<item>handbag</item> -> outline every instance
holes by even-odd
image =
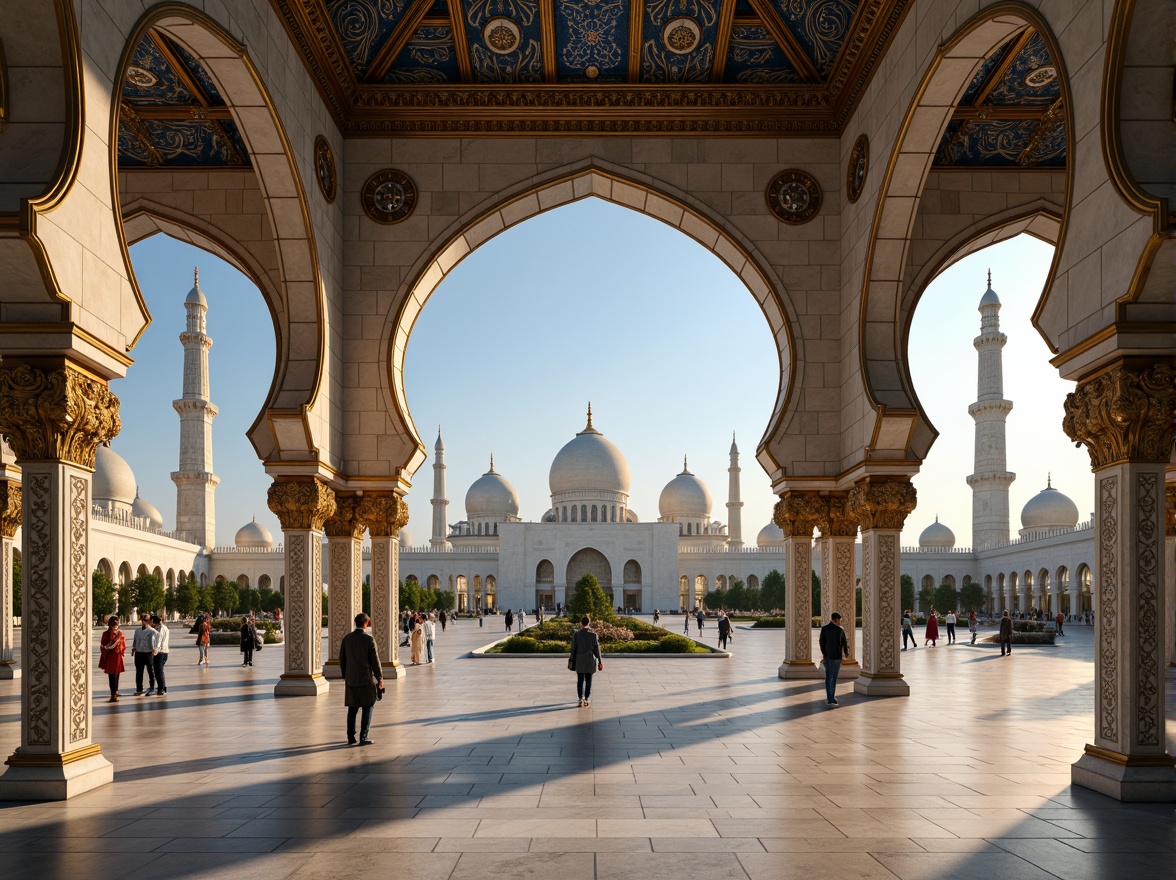
[[[255,650],[259,651],[262,650],[264,643],[264,637],[259,633],[255,632],[254,638]]]
[[[567,667],[569,671],[575,671],[576,668],[575,657],[574,655],[569,655]]]

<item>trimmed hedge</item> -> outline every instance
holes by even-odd
[[[683,636],[662,631],[660,639],[634,639],[630,641],[601,642],[601,653],[661,653],[670,654],[693,653],[709,653],[708,649]],[[487,653],[528,654],[542,653],[561,654],[569,654],[571,642],[551,639],[537,639],[530,635],[533,629],[522,635],[514,635],[490,649]]]
[[[210,643],[214,645],[229,644],[234,642],[216,638],[220,635],[231,634],[239,644],[240,631],[245,618],[238,617],[236,618],[216,618],[211,620]],[[259,631],[263,632],[265,644],[277,644],[283,641],[282,635],[276,623],[271,620],[258,619],[254,622]]]

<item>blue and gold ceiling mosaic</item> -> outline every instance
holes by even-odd
[[[424,134],[538,132],[724,132],[838,134],[911,0],[271,0],[344,133]]]
[[[161,33],[149,31],[135,49],[123,84],[118,127],[118,160],[121,168],[179,168],[204,167],[244,168],[250,165],[246,147],[224,101],[206,70],[188,52]]]
[[[966,90],[939,144],[934,161],[935,168],[1065,168],[1067,147],[1064,106],[1058,71],[1043,38],[1030,27],[1006,42],[984,62]]]

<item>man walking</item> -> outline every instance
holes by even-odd
[[[903,651],[907,650],[907,641],[909,637],[912,646],[917,647],[917,641],[913,634],[913,617],[910,609],[903,612],[902,623]]]
[[[954,644],[956,640],[955,637],[955,628],[957,621],[957,617],[954,610],[950,610],[946,616],[946,626],[948,638],[948,644]]]
[[[436,631],[432,613],[427,615],[423,624],[423,633],[426,644],[427,654],[427,663],[431,664],[434,663],[434,643]]]
[[[155,631],[153,662],[157,687],[156,693],[161,696],[167,694],[165,667],[168,658],[169,650],[170,630],[163,622],[159,615],[153,614],[151,618],[152,627]]]
[[[725,613],[721,612],[717,623],[718,631],[718,640],[720,648],[726,650],[727,641],[730,635],[731,628],[731,624],[729,619]]]
[[[1000,622],[998,638],[1001,648],[1001,656],[1005,656],[1006,652],[1011,655],[1012,638],[1013,630],[1013,622],[1007,610],[1004,611]]]
[[[512,610],[508,608],[504,616],[505,630],[508,634],[512,631],[513,619],[513,614]]]
[[[835,697],[836,684],[843,659],[848,656],[848,644],[846,635],[840,624],[841,615],[835,611],[831,616],[831,622],[822,627],[819,638],[819,644],[825,667],[825,681],[827,698],[826,705],[832,707],[840,706]]]
[[[347,736],[349,745],[356,745],[356,718],[362,709],[358,744],[364,746],[373,744],[369,734],[374,703],[383,695],[382,670],[376,644],[373,637],[367,632],[370,622],[369,616],[361,612],[354,617],[355,629],[340,641],[339,664],[345,684],[345,704],[348,708],[347,721]]]
[[[699,638],[702,637],[705,615],[700,606],[696,613],[696,618]]]
[[[148,676],[149,684],[146,694],[151,695],[154,691],[156,683],[153,660],[154,644],[156,634],[150,625],[150,615],[141,613],[140,618],[141,627],[134,634],[132,642],[132,653],[134,658],[136,670],[136,688],[135,695],[143,695],[143,680],[145,670]]]

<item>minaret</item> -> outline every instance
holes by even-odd
[[[739,454],[733,433],[730,450],[729,483],[729,499],[726,505],[728,512],[728,537],[727,546],[736,549],[743,547],[741,523],[741,510],[744,504],[741,500]]]
[[[437,438],[434,448],[435,453],[433,469],[434,473],[434,489],[431,501],[433,510],[432,533],[430,540],[430,544],[435,547],[450,547],[447,537],[447,507],[449,502],[446,496],[446,488],[444,454],[445,449],[439,425]]]
[[[212,422],[219,410],[210,400],[208,354],[213,341],[206,333],[207,301],[198,286],[198,268],[194,274],[194,285],[185,299],[187,318],[186,330],[179,337],[184,349],[183,396],[172,403],[180,418],[180,445],[179,470],[170,475],[177,488],[176,530],[186,540],[207,548],[215,546],[215,512],[214,491],[220,480],[212,471],[213,463]]]
[[[981,332],[973,341],[978,353],[978,400],[969,407],[969,413],[975,420],[974,473],[966,479],[973,491],[973,547],[978,549],[1000,545],[1009,540],[1010,515],[1009,510],[1009,488],[1016,475],[1006,470],[1006,419],[1014,404],[1003,396],[1002,350],[1007,338],[999,329],[1000,302],[991,285],[991,274],[989,270],[987,289],[980,302]]]

